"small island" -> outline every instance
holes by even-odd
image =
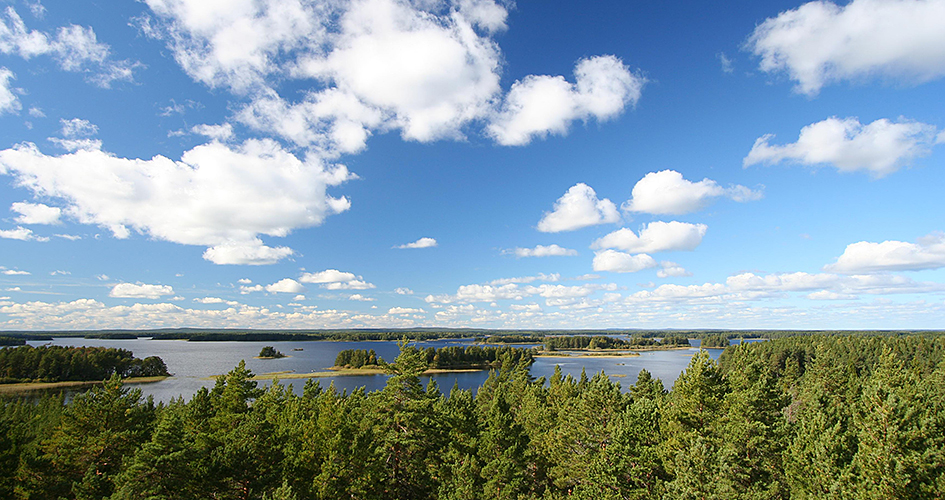
[[[272,346],[264,346],[257,357],[257,359],[277,359],[286,357],[286,355],[281,352],[277,350]]]

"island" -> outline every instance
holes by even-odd
[[[277,359],[287,357],[286,355],[281,352],[277,350],[272,346],[266,346],[261,349],[259,355],[255,358],[260,359]]]

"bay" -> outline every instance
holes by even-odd
[[[316,341],[294,342],[191,342],[179,340],[155,340],[148,338],[121,340],[62,337],[47,341],[32,341],[27,344],[36,347],[43,345],[108,347],[130,350],[137,357],[160,356],[173,376],[159,382],[134,385],[146,396],[165,402],[178,397],[188,399],[202,387],[212,388],[215,382],[211,377],[227,373],[243,359],[249,370],[258,375],[279,372],[303,373],[324,371],[333,365],[338,352],[347,349],[372,349],[386,361],[394,361],[399,351],[396,341]],[[590,377],[602,370],[626,392],[634,384],[641,369],[645,369],[662,380],[668,390],[688,364],[697,348],[643,352],[637,357],[538,357],[531,368],[531,376],[550,378],[558,364],[564,374],[578,378],[583,370]],[[332,383],[337,391],[350,393],[363,386],[366,391],[380,390],[385,386],[388,375],[338,376],[316,378],[324,389]],[[447,392],[454,386],[475,391],[488,377],[489,371],[437,374],[420,378],[425,385],[432,378],[443,392]],[[475,340],[471,339],[449,339],[414,342],[420,348],[471,345]],[[261,348],[270,345],[288,356],[280,359],[255,359]],[[293,387],[294,392],[301,394],[305,379],[288,379],[279,382]],[[713,359],[717,359],[723,349],[706,349]],[[260,381],[260,387],[267,387],[271,381]]]

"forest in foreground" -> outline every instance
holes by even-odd
[[[65,404],[61,398],[4,401],[0,413],[0,498],[135,499],[415,499],[884,498],[942,498],[945,494],[945,339],[924,337],[804,336],[728,347],[717,363],[701,350],[667,393],[645,370],[626,394],[604,374],[532,380],[524,364],[504,362],[475,393],[456,389],[444,393],[434,384],[422,386],[417,375],[427,366],[422,351],[405,343],[392,366],[397,371],[381,392],[344,394],[308,381],[301,397],[279,384],[260,390],[243,363],[189,400],[157,405],[123,386],[118,376]]]

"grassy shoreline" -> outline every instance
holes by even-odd
[[[41,390],[86,387],[103,384],[105,381],[64,381],[60,382],[30,382],[6,384],[0,384],[0,394],[11,394]],[[155,383],[169,378],[169,376],[156,376],[152,377],[132,377],[121,380],[123,384],[134,384]]]

